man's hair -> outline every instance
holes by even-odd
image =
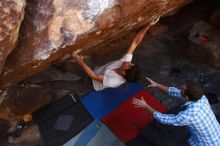
[[[132,67],[125,71],[125,73],[124,78],[125,78],[127,82],[137,82],[140,76],[141,71],[140,70],[139,66],[135,64],[135,65],[132,66]]]
[[[195,81],[189,80],[187,81],[186,82],[186,86],[187,88],[185,92],[185,95],[188,96],[190,101],[196,101],[200,99],[203,95],[204,94],[203,92],[203,88],[201,84]]]

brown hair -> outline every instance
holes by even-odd
[[[204,94],[203,92],[203,88],[201,84],[195,81],[189,80],[190,81],[186,81],[186,86],[187,88],[185,92],[185,95],[188,96],[190,101],[196,101],[200,99],[203,95]]]
[[[125,71],[125,73],[124,78],[125,78],[127,82],[137,82],[140,77],[140,73],[141,73],[139,66],[135,64],[136,65],[134,65],[129,69]]]

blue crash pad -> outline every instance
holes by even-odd
[[[92,92],[84,96],[80,97],[81,100],[83,104],[94,119],[96,119],[104,117],[104,116],[112,111],[125,101],[130,97],[142,89],[143,89],[143,86],[138,83],[126,83],[117,88],[108,88],[101,91]]]
[[[89,125],[80,133],[78,135],[71,139],[65,144],[62,146],[125,146],[125,144],[118,139],[101,121],[97,119]]]

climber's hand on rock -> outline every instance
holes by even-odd
[[[78,63],[83,63],[84,62],[83,57],[78,55],[74,52],[72,54],[73,59]]]
[[[149,27],[154,25],[159,21],[160,17],[157,18],[153,20],[153,21],[149,23]]]
[[[146,27],[139,31],[137,35],[134,40],[136,44],[139,44],[142,40],[145,34],[148,30],[148,29],[159,21],[160,17],[158,17],[155,19],[146,26]]]

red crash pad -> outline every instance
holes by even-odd
[[[117,108],[109,114],[102,118],[103,123],[109,128],[110,128],[115,135],[122,141],[126,143],[134,138],[139,135],[140,128],[142,128],[152,121],[153,118],[152,115],[142,108],[134,108],[134,106],[132,103],[132,99],[135,98],[141,99],[141,97],[143,97],[147,103],[151,106],[156,110],[161,112],[165,112],[167,111],[166,107],[162,105],[159,101],[155,99],[156,98],[145,89],[140,91],[136,94],[130,98]]]

